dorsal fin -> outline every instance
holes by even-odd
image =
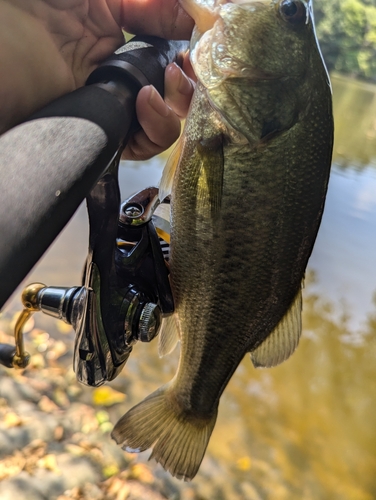
[[[300,338],[302,326],[301,323],[302,297],[301,289],[300,289],[291,305],[289,309],[269,336],[255,350],[251,352],[251,359],[255,367],[270,367],[278,365],[287,359],[293,353],[297,346]]]

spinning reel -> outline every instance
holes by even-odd
[[[158,333],[163,315],[173,312],[174,306],[168,276],[168,255],[164,255],[161,244],[168,248],[167,242],[159,237],[158,232],[167,240],[169,221],[154,214],[159,204],[158,189],[154,187],[146,188],[126,200],[120,205],[117,173],[119,161],[115,161],[86,199],[90,225],[89,250],[83,274],[82,285],[73,287],[48,287],[40,283],[32,283],[25,288],[22,294],[24,309],[15,327],[16,349],[0,350],[1,362],[7,366],[26,368],[30,356],[24,351],[22,329],[26,322],[33,313],[39,311],[72,325],[76,333],[73,364],[78,380],[86,385],[97,386],[115,378],[122,369],[137,341],[150,342]]]

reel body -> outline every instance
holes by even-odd
[[[173,313],[174,307],[168,275],[168,265],[164,253],[168,244],[158,236],[155,221],[161,218],[152,216],[158,205],[158,189],[154,187],[144,189],[122,203],[115,203],[120,196],[117,186],[117,165],[113,164],[87,198],[90,226],[89,249],[80,286],[68,287],[49,287],[39,283],[30,284],[23,290],[22,301],[25,308],[15,328],[16,349],[11,346],[0,345],[0,362],[9,367],[26,368],[29,356],[23,349],[22,328],[32,313],[39,311],[72,325],[76,333],[73,364],[78,380],[86,385],[97,386],[115,378],[121,371],[137,341],[148,342],[157,337],[163,316]],[[168,222],[164,219],[164,233]]]

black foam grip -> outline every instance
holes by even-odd
[[[0,138],[0,307],[64,227],[110,162],[122,144],[129,128],[132,114],[127,112],[116,97],[102,89],[93,86],[83,88],[56,101],[34,116],[33,120],[12,129]],[[134,108],[134,96],[130,100],[129,110]]]
[[[176,62],[181,66],[184,53],[188,50],[189,42],[185,41],[172,41],[150,36],[134,37],[134,38],[98,67],[90,76],[87,82],[89,84],[120,78],[125,75],[139,88],[149,84],[153,84],[160,94],[164,96],[164,74],[166,66],[172,62]]]
[[[15,346],[14,346],[7,344],[0,343],[0,365],[7,366],[5,367],[12,368],[13,366],[12,361],[15,354],[16,350]]]
[[[105,86],[95,85],[90,85],[79,89],[56,100],[31,116],[28,121],[36,120],[40,118],[61,116],[83,118],[100,126],[105,133],[108,139],[107,151],[108,155],[112,155],[114,150],[119,147],[127,134],[134,115],[134,105],[137,95],[137,91],[132,88],[130,90],[122,87],[121,100],[115,93],[111,92],[111,86],[107,90]]]

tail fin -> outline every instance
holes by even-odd
[[[208,420],[188,415],[175,404],[173,404],[169,395],[173,391],[169,383],[153,393],[125,414],[116,425],[112,433],[113,439],[127,451],[134,452],[140,452],[152,447],[153,449],[150,459],[153,458],[174,476],[179,479],[190,480],[196,475],[203,458],[213,429],[216,421],[217,411]]]

